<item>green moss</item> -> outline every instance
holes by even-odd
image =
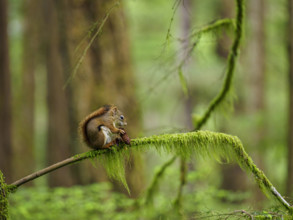
[[[208,158],[213,158],[220,162],[224,160],[225,162],[234,161],[238,163],[240,167],[249,173],[251,173],[262,191],[269,197],[275,199],[279,204],[285,208],[293,215],[293,209],[278,192],[270,182],[261,170],[256,167],[252,160],[245,151],[241,142],[238,137],[225,134],[207,131],[197,131],[197,132],[157,135],[131,140],[132,150],[144,151],[154,147],[159,153],[166,152],[176,156],[180,156],[186,159],[189,159],[193,156]],[[129,157],[130,153],[124,144],[117,147],[113,147],[109,150],[102,150],[92,151],[75,156],[84,159],[97,157],[105,167],[109,177],[119,180],[126,188],[129,191],[125,177],[125,162]],[[164,171],[174,160],[173,159],[164,165],[164,166],[156,176],[161,177]],[[157,186],[157,180],[153,180],[152,186]],[[150,192],[149,198],[151,198],[154,192]]]
[[[199,157],[208,158],[213,158],[220,162],[223,161],[234,161],[238,163],[240,167],[249,173],[251,173],[262,191],[268,196],[276,200],[281,205],[293,214],[293,209],[276,190],[261,170],[256,167],[252,160],[245,151],[241,142],[238,137],[225,134],[207,131],[198,131],[194,132],[175,134],[167,134],[131,140],[132,147],[137,147],[147,149],[153,146],[158,152],[162,152],[162,151],[189,159],[194,155]]]
[[[0,169],[0,219],[7,219],[8,217],[8,197],[9,191],[7,186],[4,180],[4,178],[3,174]]]
[[[127,148],[120,146],[119,148],[115,146],[108,150],[98,150],[87,152],[86,155],[93,160],[91,160],[95,167],[98,161],[101,165],[105,167],[107,173],[110,178],[117,180],[122,183],[129,193],[130,195],[130,191],[125,178],[125,163],[128,161],[130,153]]]
[[[233,19],[232,19],[224,18],[226,19],[221,19],[217,20],[214,22],[210,24],[205,26],[199,30],[191,34],[191,37],[196,39],[201,37],[206,34],[216,33],[221,32],[226,29],[227,30],[233,29],[235,23]]]

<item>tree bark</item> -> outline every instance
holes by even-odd
[[[68,105],[68,100],[65,91],[62,89],[65,82],[64,70],[62,68],[62,62],[59,47],[60,49],[60,44],[58,32],[58,25],[57,14],[54,1],[44,1],[44,12],[45,20],[44,31],[48,37],[46,39],[45,37],[46,53],[47,82],[48,124],[48,144],[47,149],[48,163],[51,164],[57,161],[63,160],[71,155],[70,144],[70,125]],[[70,168],[67,167],[62,170],[59,170],[49,175],[49,186],[70,186],[74,183],[72,174]]]
[[[264,0],[249,0],[249,22],[251,29],[249,44],[249,61],[248,59],[251,74],[249,76],[250,80],[249,83],[251,86],[248,106],[252,112],[260,113],[262,114],[265,108],[265,74],[266,70],[265,65],[265,56],[266,58],[265,49],[265,4]],[[264,138],[261,130],[258,134],[259,138],[258,139]]]
[[[179,62],[186,58],[189,51],[189,49],[191,45],[190,40],[188,37],[191,32],[191,14],[189,13],[192,9],[192,4],[196,3],[194,1],[188,0],[184,0],[180,5],[180,21],[181,25],[180,26],[181,38],[185,41],[180,45],[182,50],[179,57]],[[192,113],[194,105],[194,100],[196,100],[196,95],[194,91],[188,91],[189,93],[192,92],[188,97],[184,99],[184,112],[185,118],[183,119],[185,122],[185,126],[187,130],[192,130],[193,128],[192,117]],[[186,62],[185,60],[185,65],[183,66],[183,70],[187,70],[190,69],[189,60],[187,60]]]
[[[9,56],[9,46],[7,28],[8,24],[7,13],[8,9],[8,5],[7,0],[0,0],[0,122],[1,120],[0,127],[0,168],[5,177],[5,179],[8,183],[12,178],[12,155],[11,132],[11,81],[10,77]]]
[[[266,130],[265,129],[265,115],[266,111],[265,98],[266,69],[266,64],[265,62],[266,58],[265,43],[266,39],[265,34],[265,13],[266,5],[264,0],[250,0],[248,3],[248,12],[249,26],[251,30],[248,46],[248,53],[247,51],[248,59],[249,73],[247,76],[249,88],[248,93],[247,104],[247,108],[250,113],[254,115],[255,123],[255,128],[251,130],[250,136],[254,143],[252,146],[255,151],[255,156],[256,160],[261,168],[263,170],[263,159],[262,154],[266,149],[262,146],[265,146],[264,142]],[[255,189],[255,200],[260,201],[264,199],[263,195],[259,189]],[[262,203],[257,203],[260,205]]]
[[[62,0],[54,0],[55,7],[57,12],[58,24],[59,46],[59,50],[61,57],[61,61],[63,72],[64,78],[65,76],[65,81],[70,78],[70,74],[71,74],[70,70],[72,67],[70,56],[69,45],[69,37],[68,35],[70,19],[69,14],[69,10],[68,12],[69,6],[68,1]],[[74,102],[73,92],[74,90],[72,84],[69,84],[65,87],[63,86],[68,104],[67,106],[69,114],[68,116],[69,120],[69,125],[70,147],[71,154],[75,154],[79,153],[79,143],[75,140],[78,135],[78,131],[77,126],[78,128],[77,111]],[[83,172],[80,166],[71,166],[71,171],[76,184],[82,184],[83,181],[81,173]]]
[[[289,75],[289,117],[288,124],[289,122],[288,135],[288,143],[287,147],[288,151],[287,158],[288,162],[287,163],[287,175],[286,188],[286,192],[287,196],[293,196],[293,2],[292,0],[288,0],[289,25],[288,30],[288,53]]]
[[[34,140],[35,134],[34,124],[35,120],[35,73],[37,62],[37,55],[39,51],[38,27],[39,23],[37,21],[40,15],[37,9],[39,7],[38,0],[23,1],[24,17],[24,25],[23,50],[21,80],[21,89],[17,97],[16,110],[14,110],[14,129],[15,133],[13,151],[13,162],[14,178],[19,178],[25,174],[33,172],[35,168]],[[26,163],[26,167],[22,165]]]

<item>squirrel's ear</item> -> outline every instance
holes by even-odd
[[[116,115],[118,110],[116,106],[112,108],[111,111],[110,110],[112,117],[113,115],[114,117],[115,113]]]
[[[113,112],[116,113],[117,113],[118,110],[116,106],[113,108]]]

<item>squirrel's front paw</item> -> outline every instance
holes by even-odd
[[[127,133],[124,131],[124,130],[120,129],[119,131],[120,135],[123,135]]]

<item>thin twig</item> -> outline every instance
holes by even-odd
[[[91,46],[98,35],[99,34],[100,34],[102,29],[108,18],[112,10],[119,5],[119,2],[116,2],[108,11],[104,17],[100,25],[95,33],[84,50],[82,54],[78,60],[77,64],[76,64],[74,69],[71,75],[67,80],[63,88],[64,89],[65,89],[71,80],[73,78],[74,78],[77,72],[77,71],[82,63],[88,50]]]

